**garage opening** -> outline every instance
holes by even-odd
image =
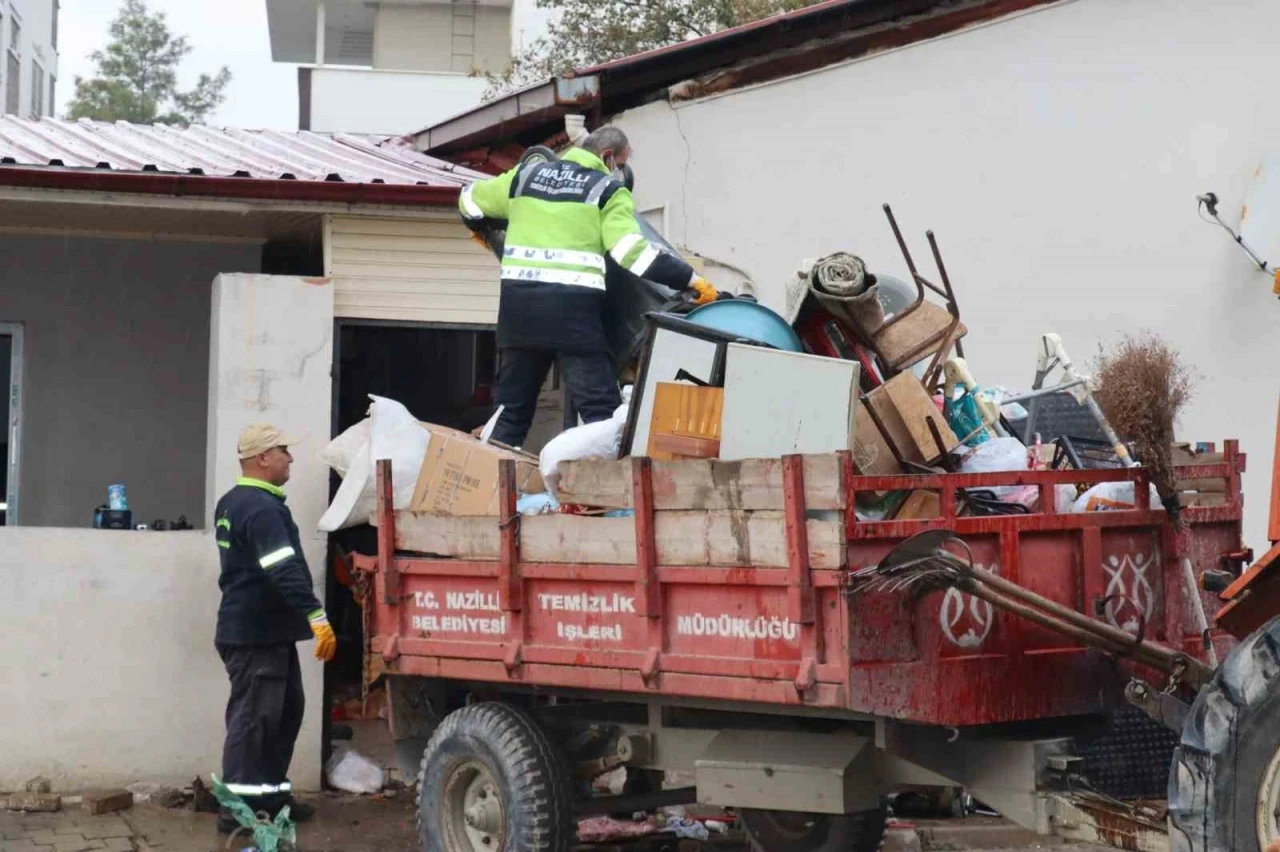
[[[420,421],[468,431],[484,424],[493,412],[492,389],[497,367],[494,331],[485,327],[436,326],[339,320],[335,329],[333,431],[336,436],[368,415],[370,393],[399,401]],[[356,600],[352,580],[340,562],[343,552],[376,553],[376,531],[368,525],[335,532],[330,538],[326,587],[328,612],[339,638],[339,654],[326,669],[326,764],[335,745],[345,745],[391,770],[396,767],[393,745],[388,731],[381,690],[367,691],[363,682],[363,649],[365,645],[363,612]],[[335,473],[331,478],[331,499],[341,481]]]

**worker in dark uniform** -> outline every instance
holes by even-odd
[[[304,714],[304,695],[296,642],[316,637],[315,658],[328,662],[336,652],[336,636],[316,595],[297,531],[281,487],[289,480],[292,457],[287,448],[294,441],[270,424],[253,424],[239,438],[238,451],[242,474],[235,486],[220,499],[215,510],[216,541],[220,552],[222,601],[218,613],[215,644],[231,680],[223,758],[223,782],[255,811],[274,815],[287,804],[294,820],[306,820],[315,813],[311,806],[294,801],[288,771]],[[218,819],[218,831],[230,834],[238,825],[225,810]]]

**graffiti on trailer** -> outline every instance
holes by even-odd
[[[1154,591],[1147,575],[1155,560],[1154,554],[1136,552],[1122,556],[1113,554],[1103,561],[1103,568],[1107,576],[1104,612],[1107,621],[1113,626],[1138,636],[1154,611]]]
[[[981,647],[990,635],[994,626],[995,614],[992,604],[971,594],[963,593],[955,588],[948,588],[940,607],[939,620],[943,635],[953,645],[964,650],[973,650]],[[998,574],[998,567],[993,566],[990,571]],[[975,564],[976,570],[984,570],[983,566]]]

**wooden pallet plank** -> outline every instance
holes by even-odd
[[[732,566],[782,568],[789,566],[784,515],[779,511],[665,511],[655,513],[655,534],[659,566]],[[631,518],[606,518],[555,514],[521,518],[520,557],[529,562],[625,565],[636,565],[635,521]],[[498,559],[500,551],[500,531],[495,518],[457,517],[398,512],[396,516],[396,549],[463,559]],[[806,523],[810,564],[816,569],[835,569],[844,566],[845,544],[841,522],[810,520]]]
[[[785,506],[781,458],[736,461],[698,460],[653,461],[653,495],[658,510],[761,510],[782,511]],[[629,460],[588,459],[561,463],[559,468],[558,497],[560,502],[609,508],[632,508],[632,472]],[[807,507],[814,510],[840,510],[846,506],[838,456],[834,454],[804,456],[805,499]]]

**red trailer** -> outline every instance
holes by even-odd
[[[962,787],[1012,820],[1044,832],[1068,828],[1146,849],[1161,826],[1133,819],[1119,829],[1091,803],[1069,802],[1054,787],[1076,770],[1072,733],[1119,705],[1136,666],[1055,629],[1009,614],[980,596],[953,587],[921,596],[883,591],[849,594],[850,576],[923,530],[951,529],[969,546],[975,566],[1097,621],[1211,664],[1183,578],[1180,557],[1189,555],[1197,575],[1239,571],[1242,561],[1240,476],[1246,460],[1230,440],[1222,453],[1178,472],[1183,479],[1220,482],[1218,505],[1184,507],[1181,534],[1150,503],[1143,469],[859,477],[848,453],[741,462],[624,460],[581,462],[567,474],[600,505],[630,506],[633,517],[518,516],[514,468],[504,461],[500,518],[448,518],[391,511],[389,468],[379,469],[378,554],[354,558],[369,583],[367,677],[387,680],[392,728],[405,753],[421,761],[420,831],[424,851],[563,850],[573,842],[573,815],[693,801],[736,808],[757,848],[767,850],[875,849],[884,826],[883,796],[906,787]],[[855,494],[906,489],[937,492],[940,511],[930,520],[864,521],[855,513]],[[1056,486],[1133,481],[1136,509],[1059,515],[1054,511]],[[1038,487],[1041,509],[1028,514],[975,517],[958,512],[965,488]],[[621,766],[628,767],[628,789],[621,799],[589,799],[583,782]],[[663,770],[689,780],[683,788],[661,789]],[[1218,656],[1229,651],[1230,636],[1216,639]]]

